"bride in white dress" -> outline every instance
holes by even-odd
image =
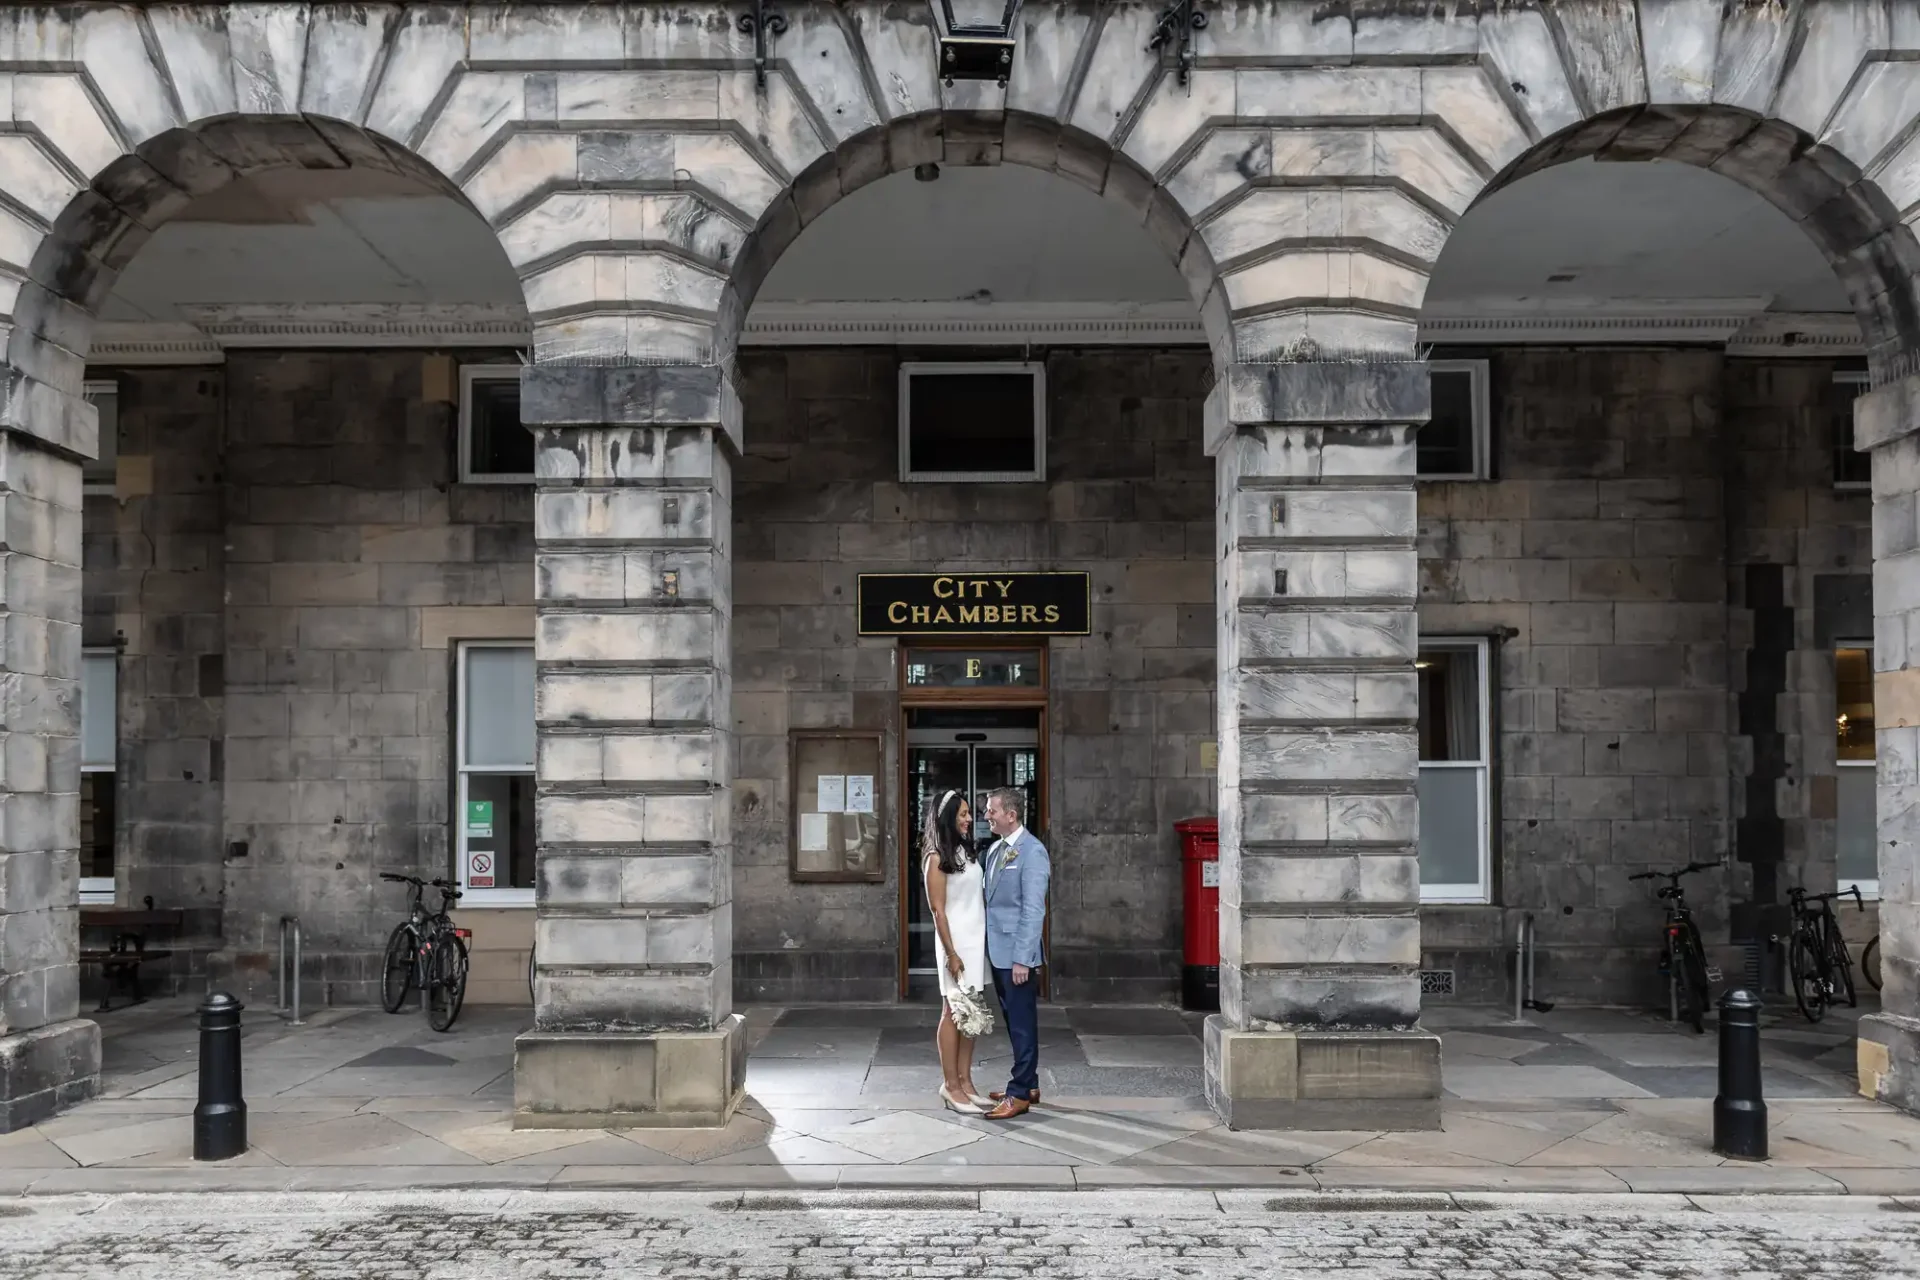
[[[939,1097],[951,1110],[973,1114],[993,1106],[974,1086],[970,1074],[975,1043],[957,1030],[947,1001],[959,991],[983,992],[991,987],[991,974],[987,968],[982,870],[965,835],[972,828],[970,806],[957,790],[944,793],[930,811],[923,831],[922,871],[935,928],[935,946],[943,1005],[936,1038],[944,1078]]]

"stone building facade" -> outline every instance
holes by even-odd
[[[1203,29],[1164,22],[1153,6],[1032,3],[1009,11],[1004,64],[942,78],[951,16],[933,6],[789,6],[783,29],[722,6],[110,5],[0,11],[13,128],[0,135],[0,274],[6,323],[5,852],[0,853],[0,1126],[85,1094],[97,1070],[97,1028],[78,1014],[79,693],[84,648],[125,643],[122,719],[164,744],[125,771],[126,883],[179,894],[213,973],[243,972],[282,897],[308,907],[324,981],[363,993],[366,923],[382,913],[365,872],[392,854],[430,870],[460,836],[442,645],[532,637],[533,1025],[518,1050],[517,1122],[716,1123],[738,1105],[745,1049],[736,1000],[825,980],[866,995],[864,965],[883,951],[847,887],[793,893],[766,873],[782,725],[873,717],[883,645],[849,642],[848,565],[923,564],[957,549],[970,567],[1084,565],[1102,590],[1089,636],[1048,642],[1047,775],[1063,848],[1098,846],[1139,892],[1116,901],[1064,876],[1059,903],[1062,994],[1146,996],[1165,969],[1167,819],[1210,795],[1220,823],[1220,1011],[1207,1025],[1208,1096],[1235,1126],[1437,1122],[1439,1042],[1420,1028],[1422,972],[1448,953],[1480,984],[1517,909],[1552,917],[1555,941],[1575,950],[1640,933],[1621,856],[1732,853],[1709,925],[1733,933],[1735,908],[1818,876],[1833,821],[1820,686],[1834,644],[1872,618],[1885,1009],[1862,1025],[1863,1089],[1920,1106],[1920,922],[1912,897],[1911,776],[1919,683],[1907,637],[1917,543],[1911,4],[1554,3],[1216,6]],[[1044,482],[947,509],[901,492],[888,507],[884,390],[863,353],[773,357],[742,349],[742,327],[766,275],[809,224],[886,176],[937,167],[1030,166],[1080,186],[1123,211],[1179,267],[1204,335],[1204,353],[1048,354],[1065,452]],[[100,451],[90,348],[116,277],[170,218],[211,193],[270,170],[362,172],[419,182],[468,206],[492,227],[525,303],[519,417],[536,434],[531,505],[524,493],[463,494],[433,438],[450,395],[426,354],[231,359],[219,375],[141,373],[129,396],[122,446],[160,431],[149,472],[94,523],[101,600],[90,606],[82,575],[82,464]],[[1862,605],[1864,499],[1835,497],[1818,435],[1832,409],[1814,366],[1745,368],[1711,353],[1496,352],[1493,479],[1416,489],[1421,426],[1437,415],[1418,315],[1448,235],[1479,201],[1559,162],[1660,160],[1713,170],[1797,221],[1847,287],[1873,389],[1859,403],[1858,444],[1872,451],[1871,603]],[[1422,909],[1422,645],[1482,638],[1498,654],[1498,910]],[[796,907],[760,912],[755,895],[812,903],[804,923],[846,962],[792,963]],[[1123,929],[1139,951],[1131,969],[1097,965]]]

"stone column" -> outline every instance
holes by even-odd
[[[1883,982],[1880,1013],[1861,1018],[1857,1046],[1859,1083],[1862,1094],[1920,1113],[1920,376],[1908,376],[1872,390],[1855,403],[1856,447],[1872,451],[1873,579],[1880,957]]]
[[[1425,363],[1232,365],[1208,401],[1209,446],[1216,456],[1220,551],[1218,676],[1221,851],[1221,1012],[1206,1022],[1206,1089],[1214,1108],[1235,1128],[1360,1129],[1439,1127],[1440,1076],[1438,1038],[1418,1029],[1420,948],[1417,795],[1416,576],[1413,429],[1430,414]]]
[[[81,670],[81,460],[96,451],[97,417],[92,405],[14,370],[5,370],[5,404],[0,406],[0,502],[4,502],[4,573],[1,577],[0,727],[4,792],[0,792],[0,1134],[25,1127],[97,1091],[100,1066],[99,1028],[78,1014],[79,681]]]
[[[725,1123],[742,1096],[746,1052],[741,1019],[731,1007],[730,696],[731,463],[739,413],[730,385],[715,367],[532,367],[523,374],[522,419],[536,428],[538,840],[535,1026],[516,1046],[516,1126],[711,1126]]]

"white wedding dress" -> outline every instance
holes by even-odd
[[[964,869],[946,877],[946,911],[948,928],[962,964],[962,975],[957,981],[949,971],[945,946],[935,928],[935,947],[941,994],[944,1000],[958,990],[985,991],[991,988],[991,975],[986,965],[985,907],[981,864],[970,856]],[[923,862],[923,876],[930,887],[930,874],[938,865],[937,855],[928,855]]]

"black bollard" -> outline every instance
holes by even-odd
[[[1720,1020],[1719,1059],[1719,1091],[1714,1103],[1714,1151],[1728,1157],[1758,1161],[1768,1159],[1767,1112],[1762,1093],[1759,1022],[1761,1003],[1757,997],[1743,989],[1728,992],[1719,1000]]]
[[[241,1003],[228,993],[211,993],[198,1009],[200,1034],[199,1096],[193,1119],[193,1159],[204,1161],[233,1159],[247,1151],[246,1107],[242,1094],[241,1057]]]

